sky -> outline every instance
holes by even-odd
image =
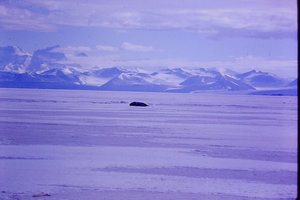
[[[285,77],[297,77],[297,52],[298,48],[297,35],[297,0],[169,0],[44,0],[0,0],[0,46],[15,45],[29,52],[55,45],[61,46],[53,51],[64,52],[68,58],[68,63],[78,63],[87,69],[117,66],[132,67],[141,67],[149,70],[164,67],[170,67],[195,68],[199,67],[212,68],[226,68],[240,72],[244,72],[254,69],[275,73]],[[79,56],[83,52],[88,56]]]

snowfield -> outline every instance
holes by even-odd
[[[6,89],[0,88],[0,199],[35,199],[33,195],[46,193],[50,195],[37,199],[76,200],[88,199],[111,200],[203,200],[219,199],[232,200],[291,200],[297,198],[297,97],[293,96],[214,95],[210,94],[158,93],[61,90],[17,89]],[[131,101],[141,101],[151,105],[148,107],[129,107]]]

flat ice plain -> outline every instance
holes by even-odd
[[[2,89],[0,91],[0,199],[31,199],[84,200],[209,200],[214,199],[237,200],[280,200],[295,199],[297,195],[297,97],[234,95],[141,93],[129,92],[79,91],[26,89]],[[142,101],[148,103],[150,107],[129,107],[131,101]],[[31,197],[42,192],[52,195],[36,198]]]

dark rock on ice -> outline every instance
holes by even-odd
[[[42,193],[35,194],[31,197],[40,197],[47,196],[51,196],[51,195],[47,193],[41,192]]]
[[[142,102],[134,102],[130,103],[130,106],[140,106],[144,107],[148,106],[148,105]]]

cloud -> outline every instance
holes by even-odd
[[[295,59],[286,60],[274,59],[270,59],[262,57],[257,56],[253,56],[249,55],[251,56],[238,57],[234,59],[231,63],[228,63],[228,67],[234,68],[238,70],[245,69],[243,68],[250,69],[250,68],[275,73],[273,74],[278,74],[279,76],[286,77],[290,76],[295,77],[297,76],[297,69],[298,61]]]
[[[154,51],[154,48],[151,46],[149,46],[139,45],[127,42],[123,42],[121,46],[119,47],[112,46],[106,45],[96,45],[96,49],[100,51],[102,51],[115,52],[120,50],[129,51],[145,52]]]
[[[99,45],[95,47],[78,46],[56,47],[52,49],[52,51],[64,53],[67,58],[67,60],[60,61],[60,63],[69,64],[78,64],[82,66],[85,71],[97,67],[104,67],[125,66],[123,67],[132,66],[139,66],[139,67],[155,69],[166,67],[172,68],[175,67],[182,67],[191,69],[200,67],[211,68],[227,68],[241,73],[252,70],[254,69],[273,73],[279,75],[280,77],[293,78],[297,77],[298,63],[297,59],[272,59],[264,57],[250,55],[241,57],[232,57],[226,60],[204,61],[195,61],[179,59],[126,59],[119,54],[119,50],[138,51],[146,51],[153,50],[152,47],[133,44],[131,43],[125,42],[119,47]],[[89,51],[89,56],[78,56],[79,53],[85,53]],[[107,54],[101,54],[102,49],[109,49]],[[113,49],[113,51],[109,50]]]
[[[53,24],[46,21],[45,20],[44,16],[38,13],[32,12],[31,11],[26,9],[22,9],[15,7],[5,6],[0,4],[0,29],[5,30],[17,30],[34,31],[38,31],[51,32],[56,31],[56,24]]]
[[[80,65],[81,67],[80,69],[83,71],[90,70],[94,68],[112,67],[117,65],[116,64],[118,63],[117,60],[120,59],[120,56],[116,54],[111,54],[107,55],[93,55],[86,57],[87,56],[82,56],[70,55],[67,57],[68,59],[64,61],[60,61],[59,63],[63,64],[76,65]]]
[[[154,51],[153,47],[152,46],[148,46],[138,45],[127,42],[123,42],[123,45],[122,43],[121,48],[122,50],[135,51],[143,52]]]
[[[117,51],[120,49],[118,48],[113,46],[101,45],[96,45],[96,49],[102,51],[111,51],[109,52]]]
[[[207,0],[200,1],[194,0],[189,0],[184,3],[178,0],[170,2],[166,0],[159,2],[145,1],[129,0],[125,3],[119,0],[103,1],[88,0],[83,2],[78,0],[64,0],[66,1],[54,0],[41,1],[35,0],[30,0],[26,1],[13,1],[13,3],[0,3],[0,24],[3,29],[51,31],[55,30],[59,25],[84,26],[92,27],[111,28],[122,30],[136,29],[141,30],[181,30],[199,32],[213,38],[228,37],[237,37],[278,38],[296,38],[297,32],[297,3],[293,0],[287,0],[282,3],[278,1],[269,1],[247,0],[243,1],[229,0],[225,3],[222,1],[215,1],[212,3]]]
[[[191,69],[200,67],[211,68],[227,68],[241,73],[255,69],[258,70],[269,72],[279,75],[280,77],[293,78],[297,77],[298,63],[297,59],[272,59],[264,57],[250,55],[241,57],[233,57],[227,60],[205,61],[195,61],[179,59],[126,59],[119,54],[120,50],[133,51],[140,51],[142,52],[153,51],[152,47],[133,44],[125,41],[120,47],[98,45],[95,47],[78,46],[56,47],[52,51],[64,53],[68,60],[61,61],[59,62],[66,64],[78,64],[82,66],[85,71],[97,67],[102,68],[100,67],[129,66],[137,66],[154,70],[160,68],[167,67],[171,68],[176,67],[183,67]],[[86,53],[88,52],[90,56],[78,56],[79,53]],[[109,54],[100,54],[104,50],[108,50]]]
[[[59,52],[64,53],[67,57],[71,57],[75,55],[77,55],[81,53],[91,52],[93,50],[89,47],[83,46],[69,46],[65,47],[58,47],[52,50],[52,51],[57,52]]]
[[[123,66],[124,67],[141,67],[145,69],[154,70],[167,67],[170,68],[179,67],[187,69],[193,69],[202,67],[206,68],[229,69],[241,73],[249,71],[254,69],[269,72],[276,74],[281,77],[288,78],[293,78],[297,77],[297,70],[298,60],[283,60],[269,59],[262,57],[249,56],[243,57],[232,58],[231,60],[223,61],[196,61],[176,59],[123,59],[120,55],[116,54],[110,54],[108,55],[96,55],[87,57],[69,56],[67,61],[61,61],[62,63],[67,64],[79,64],[84,68],[82,69],[88,70],[96,67],[100,68],[107,67]]]

